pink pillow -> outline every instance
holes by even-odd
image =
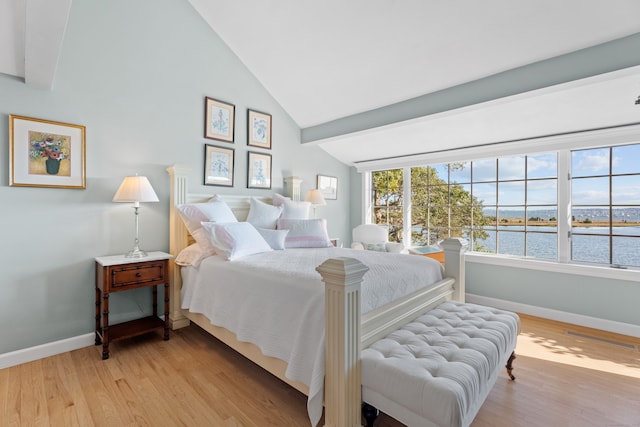
[[[325,219],[291,219],[279,218],[277,228],[280,230],[289,230],[285,240],[285,248],[303,248],[330,247],[332,244],[328,236]]]

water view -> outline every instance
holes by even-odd
[[[488,252],[520,256],[525,256],[525,246],[526,248],[526,256],[553,260],[557,259],[557,227],[529,227],[527,234],[523,233],[525,226],[505,226],[495,230],[484,230],[489,235],[486,239],[476,240],[476,244],[480,245],[481,249]],[[609,227],[574,227],[572,239],[572,257],[573,261],[590,262],[609,264],[610,244]],[[640,226],[628,226],[626,227],[613,227],[613,264],[632,266],[640,266]],[[589,233],[589,235],[584,235],[580,233]],[[625,236],[614,236],[620,234]]]

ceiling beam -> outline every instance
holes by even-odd
[[[25,48],[25,84],[32,86],[52,90],[56,70],[71,6],[72,0],[27,0],[26,13]]]

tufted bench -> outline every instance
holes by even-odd
[[[410,426],[421,427],[437,427],[469,426],[494,384],[503,366],[507,365],[508,373],[512,380],[511,368],[519,327],[519,317],[514,313],[477,305],[450,301],[445,302],[363,350],[361,356],[362,378],[362,396],[369,413],[364,415],[370,426],[374,426],[372,412],[377,412],[376,408]]]

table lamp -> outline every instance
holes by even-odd
[[[305,201],[310,202],[313,208],[313,212],[314,220],[316,217],[316,206],[323,206],[327,204],[321,192],[317,189],[311,189],[306,194]]]
[[[124,256],[128,258],[144,258],[148,254],[139,248],[139,238],[138,211],[140,202],[160,202],[148,179],[144,176],[136,176],[125,177],[113,198],[113,202],[124,202],[133,203],[135,215],[135,233],[134,248]]]

